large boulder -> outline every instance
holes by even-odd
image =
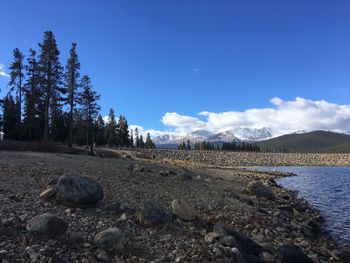
[[[170,222],[172,218],[172,215],[170,211],[159,204],[151,200],[145,200],[137,210],[136,213],[136,217],[139,223],[144,226],[148,227],[149,226],[153,226],[162,224]]]
[[[97,204],[101,200],[103,199],[104,195],[103,190],[100,184],[94,180],[90,178],[77,175],[63,175],[59,180],[57,185],[57,189],[56,198],[58,201],[63,203],[69,206],[80,207],[85,207],[91,205]]]
[[[67,231],[68,225],[65,221],[56,215],[51,213],[45,213],[34,217],[28,222],[27,226],[27,230],[35,235],[44,236],[48,238],[52,238],[56,236],[62,235]]]
[[[190,221],[194,220],[197,216],[197,211],[189,204],[184,200],[180,200],[176,199],[171,202],[172,213],[185,220]]]
[[[252,181],[248,186],[249,191],[253,194],[259,198],[265,198],[271,200],[273,200],[275,197],[274,193],[266,186],[261,182],[259,181]]]
[[[284,245],[278,248],[278,254],[282,261],[282,263],[312,263],[313,261],[305,254],[302,251],[298,246],[292,245]]]
[[[123,251],[124,247],[124,243],[125,243],[123,234],[122,233],[118,228],[114,227],[115,228],[109,228],[100,232],[96,234],[93,241],[94,245],[100,248],[113,253],[119,253]]]

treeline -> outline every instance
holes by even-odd
[[[255,152],[260,152],[260,148],[256,144],[252,144],[244,142],[240,143],[236,143],[235,141],[231,142],[224,142],[220,147],[220,144],[216,143],[212,143],[204,141],[197,143],[196,142],[193,146],[188,139],[187,143],[183,142],[182,144],[178,145],[178,149],[181,150],[189,150],[210,151],[234,151]]]
[[[17,48],[13,50],[13,61],[9,68],[10,80],[8,84],[9,92],[1,101],[2,113],[0,117],[0,128],[4,133],[4,139],[24,141],[50,141],[67,143],[70,147],[74,144],[90,146],[97,145],[105,146],[142,147],[153,148],[154,144],[148,134],[145,142],[135,129],[135,141],[132,132],[130,135],[127,120],[123,115],[116,118],[113,108],[109,113],[106,123],[101,116],[99,103],[100,95],[93,88],[89,75],[80,76],[80,64],[77,52],[77,43],[72,43],[69,55],[65,67],[62,66],[59,58],[60,54],[54,35],[51,31],[46,31],[37,51],[31,48],[26,61],[24,54]]]

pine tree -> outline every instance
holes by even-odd
[[[145,143],[142,135],[141,133],[139,140],[139,148],[144,148],[145,147]]]
[[[65,78],[67,90],[68,95],[66,99],[66,102],[69,106],[69,118],[68,131],[69,129],[68,136],[68,146],[72,148],[73,134],[73,127],[74,119],[73,121],[74,114],[73,116],[74,108],[75,106],[77,101],[78,79],[80,75],[79,71],[80,69],[80,65],[76,50],[77,43],[72,43],[72,46],[70,50],[70,56],[67,61],[65,76]]]
[[[81,83],[83,90],[79,98],[79,100],[85,121],[86,142],[86,146],[91,146],[91,150],[90,154],[93,155],[93,146],[94,138],[91,138],[93,134],[93,121],[97,116],[100,109],[99,104],[98,106],[97,102],[100,98],[100,96],[96,92],[92,90],[92,87],[91,82],[89,76],[85,75],[82,78],[82,83]]]
[[[138,128],[136,126],[135,131],[135,140],[136,148],[140,148],[140,141]]]
[[[3,126],[4,138],[8,140],[14,140],[18,138],[19,129],[18,131],[18,129],[19,125],[17,116],[12,113],[16,112],[17,107],[16,103],[11,94],[9,94],[4,98],[3,103]]]
[[[23,130],[24,130],[26,139],[31,141],[32,140],[41,138],[42,134],[42,130],[40,128],[39,108],[40,98],[39,81],[38,68],[36,56],[36,51],[32,49],[29,49],[30,55],[28,58],[26,69],[27,80],[24,86],[24,107]]]
[[[116,143],[116,132],[117,124],[114,110],[111,108],[109,112],[108,118],[108,122],[106,126],[106,134],[107,144],[108,146],[115,145]]]
[[[130,146],[129,132],[128,125],[126,118],[124,116],[120,116],[118,120],[117,129],[117,144],[121,146],[126,147]]]
[[[105,123],[101,115],[99,114],[96,121],[95,128],[95,136],[97,145],[101,146],[106,144],[105,141]]]
[[[15,91],[16,95],[16,110],[12,113],[12,115],[15,111],[17,120],[16,122],[18,125],[18,139],[21,140],[22,138],[22,98],[23,94],[24,72],[24,66],[23,62],[24,56],[19,50],[20,49],[14,48],[13,53],[14,60],[11,64],[10,69],[10,81],[8,85],[10,88],[11,92]]]
[[[134,147],[134,142],[133,129],[131,129],[130,132],[130,146],[133,147]]]
[[[187,141],[187,148],[185,149],[190,150],[191,150],[191,144],[189,138]]]
[[[145,148],[151,149],[155,148],[152,146],[154,146],[153,142],[150,136],[150,133],[147,133],[145,145]]]
[[[41,89],[44,108],[44,140],[48,141],[50,130],[50,113],[53,105],[52,100],[53,96],[56,96],[55,101],[57,102],[61,100],[61,93],[64,91],[61,86],[62,82],[62,68],[60,64],[59,57],[60,51],[59,53],[54,35],[51,31],[45,31],[43,41],[39,46],[41,50],[40,49],[39,59],[38,63],[40,72],[40,85]]]

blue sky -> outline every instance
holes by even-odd
[[[130,124],[136,124],[148,129],[184,132],[198,128],[191,123],[205,122],[200,128],[227,129],[236,126],[271,126],[271,122],[258,119],[255,124],[252,116],[249,122],[241,121],[248,118],[246,112],[252,109],[272,109],[278,112],[281,105],[293,105],[301,110],[296,97],[302,98],[310,105],[322,105],[323,100],[339,109],[346,104],[346,112],[350,99],[350,1],[331,1],[318,0],[314,1],[219,1],[194,0],[100,1],[38,1],[1,0],[0,15],[1,19],[0,60],[5,73],[12,59],[12,51],[16,46],[27,55],[30,47],[37,49],[37,45],[42,39],[43,31],[52,30],[59,45],[63,66],[66,61],[71,42],[77,42],[82,74],[90,74],[95,89],[101,94],[102,115],[106,115],[112,106],[118,114],[125,114]],[[6,93],[7,76],[0,76],[1,95]],[[210,116],[222,116],[213,122],[223,122],[210,125]],[[277,104],[270,101],[274,97],[280,98],[283,103]],[[225,112],[234,114],[234,118],[225,119]],[[350,118],[346,113],[342,112],[339,119]],[[287,115],[280,116],[281,121],[288,122]],[[319,108],[318,113],[324,112],[325,108]],[[329,122],[329,130],[335,124]],[[296,112],[292,118],[298,118]],[[350,129],[342,126],[338,129]],[[203,111],[208,113],[199,115]]]

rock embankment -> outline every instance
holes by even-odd
[[[156,149],[151,151],[157,158],[165,159],[169,159],[199,163],[207,165],[232,167],[243,166],[319,166],[323,166],[334,165],[339,166],[346,165],[350,165],[350,154],[334,153],[269,153],[239,152],[195,151],[194,150],[188,151],[171,150],[161,149]]]
[[[0,259],[3,263],[10,262],[180,262],[188,263],[205,262],[273,262],[278,263],[289,262],[349,262],[349,254],[322,231],[322,219],[304,201],[296,199],[294,194],[279,187],[272,180],[274,175],[240,170],[203,167],[199,169],[189,164],[185,168],[169,164],[160,164],[151,159],[141,160],[128,157],[116,159],[74,155],[8,152],[0,151]]]

